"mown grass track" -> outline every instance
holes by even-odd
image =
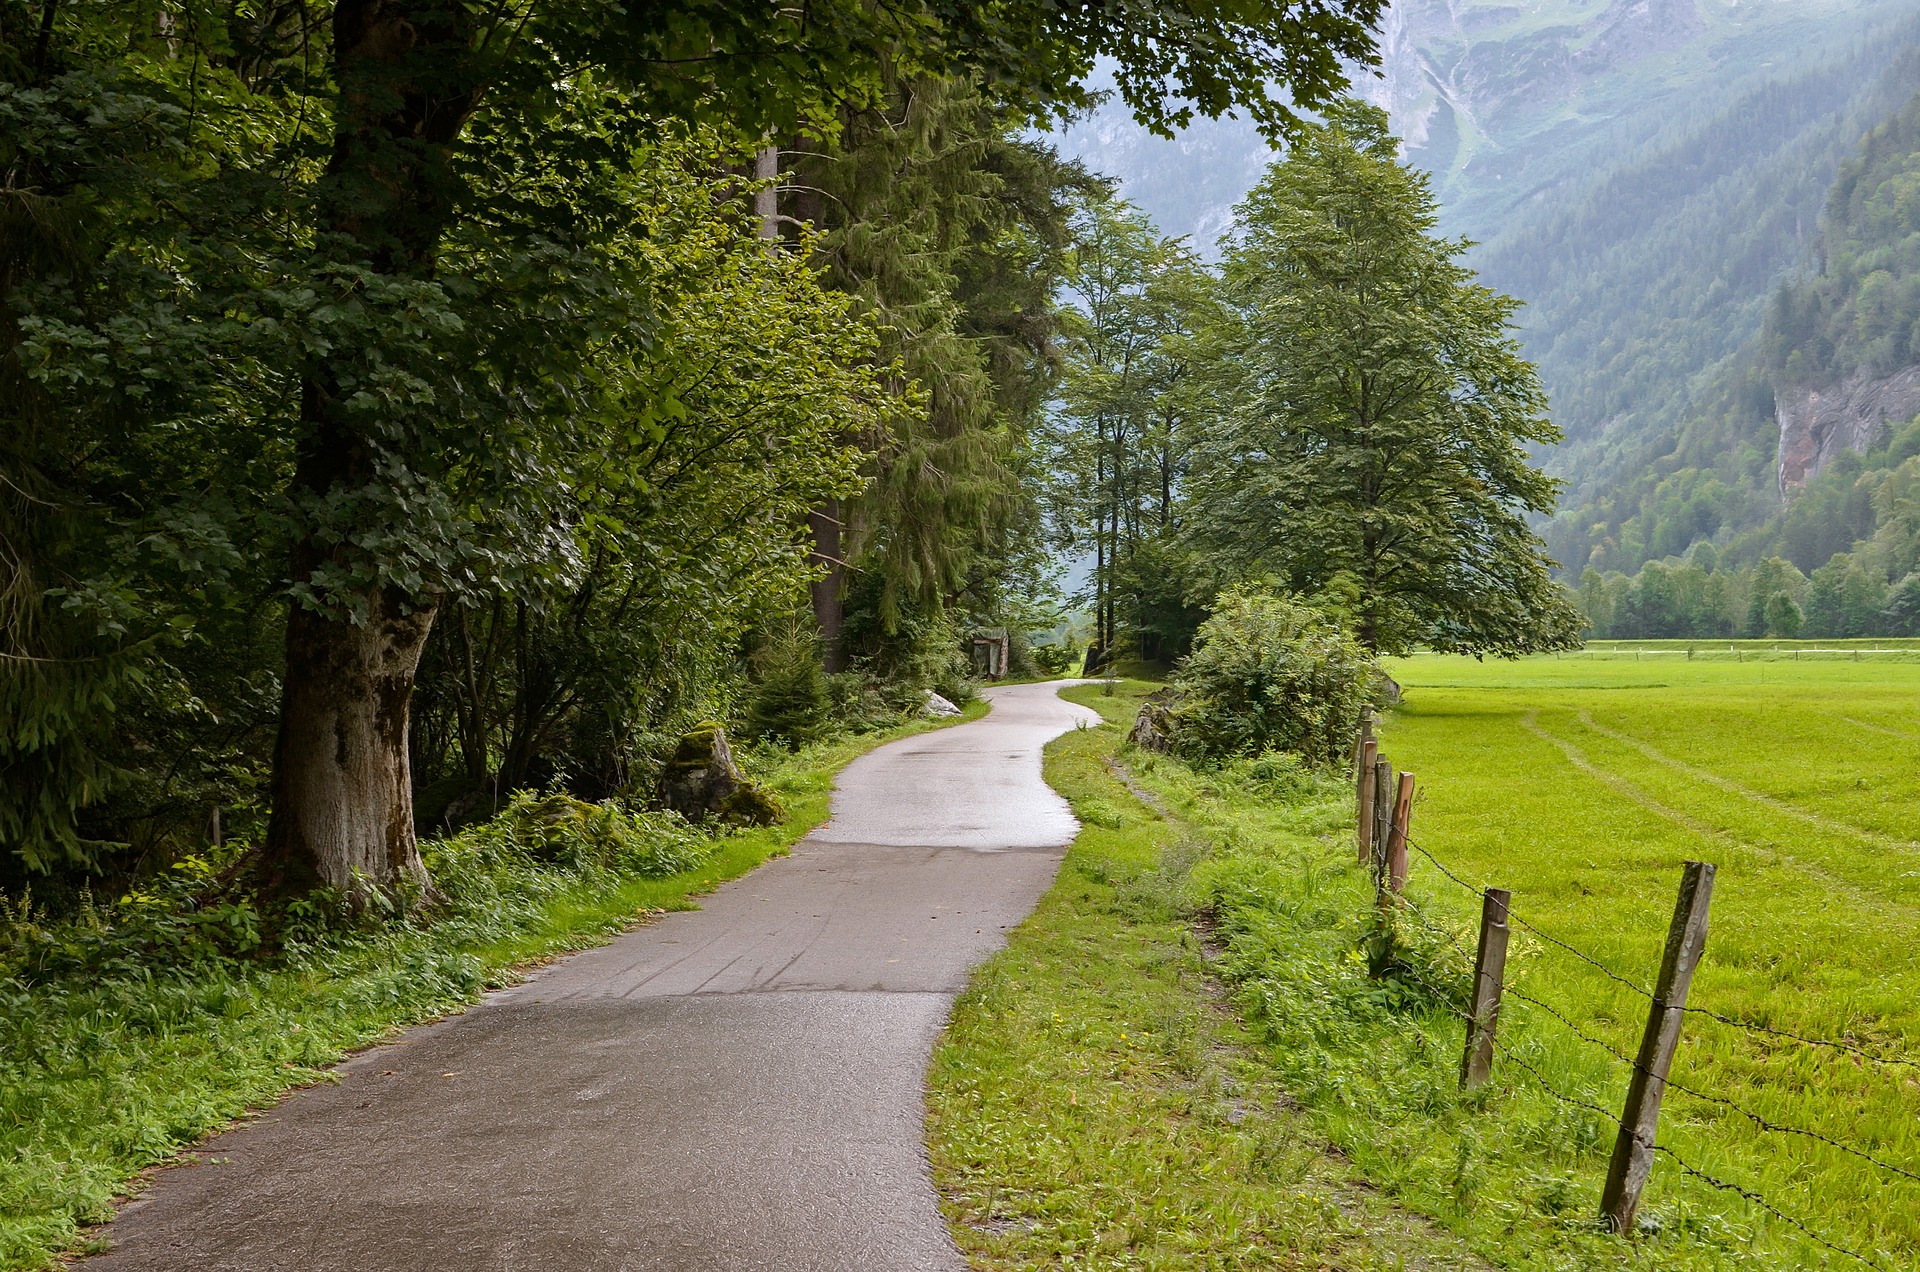
[[[1883,1160],[1881,1167],[1806,1136],[1769,1132],[1738,1111],[1676,1091],[1669,1095],[1662,1139],[1716,1175],[1759,1192],[1827,1237],[1893,1268],[1920,1267],[1920,1182],[1899,1173],[1920,1174],[1920,776],[1913,759],[1920,732],[1920,667],[1900,660],[1768,658],[1744,661],[1663,656],[1537,659],[1505,664],[1418,657],[1391,665],[1408,692],[1383,729],[1383,750],[1422,781],[1413,838],[1468,881],[1511,887],[1516,912],[1642,985],[1652,982],[1682,861],[1701,858],[1720,865],[1707,958],[1694,985],[1692,1004],[1739,1020],[1848,1043],[1907,1064],[1881,1064],[1694,1016],[1673,1076],[1700,1093],[1733,1101],[1770,1122],[1810,1130]],[[1631,1053],[1646,1006],[1631,990],[1523,931],[1516,983],[1598,1038]],[[1412,898],[1466,928],[1476,900],[1416,858]],[[1579,1086],[1611,1106],[1624,1088],[1627,1065],[1569,1037],[1567,1054],[1592,1053]],[[1864,1266],[1799,1242],[1782,1223],[1755,1209],[1747,1219],[1805,1266]],[[1513,1030],[1545,1035],[1565,1027],[1521,1002],[1508,1019]]]

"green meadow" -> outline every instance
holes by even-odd
[[[1511,888],[1515,915],[1643,987],[1653,982],[1684,861],[1717,865],[1709,942],[1690,1004],[1736,1021],[1854,1048],[1823,1047],[1694,1014],[1687,1023],[1668,1096],[1659,1139],[1688,1165],[1758,1196],[1817,1235],[1894,1269],[1920,1266],[1920,772],[1920,666],[1903,654],[1866,654],[1906,642],[1860,641],[1861,653],[1814,654],[1792,642],[1643,642],[1600,644],[1584,654],[1503,662],[1426,655],[1389,663],[1405,698],[1381,725],[1382,752],[1419,778],[1411,838],[1467,883]],[[1519,1046],[1542,1049],[1565,1094],[1617,1108],[1630,1067],[1605,1048],[1632,1054],[1647,1015],[1643,997],[1529,929],[1517,929],[1510,982],[1550,1009],[1510,999],[1502,1030]],[[1767,1208],[1680,1174],[1674,1159],[1661,1157],[1649,1197],[1678,1186],[1768,1235],[1762,1245],[1797,1249],[1801,1266],[1865,1266],[1801,1235]],[[1477,898],[1415,854],[1409,898],[1435,925],[1465,935],[1478,912]],[[1538,1085],[1510,1063],[1496,1073],[1503,1085]]]

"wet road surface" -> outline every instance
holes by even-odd
[[[341,1065],[338,1084],[302,1091],[255,1122],[201,1146],[203,1164],[167,1170],[105,1230],[112,1250],[85,1263],[89,1271],[268,1272],[722,1270],[889,1272],[965,1268],[938,1210],[922,1145],[923,1072],[935,1038],[972,966],[997,948],[1048,887],[1076,826],[1065,804],[1041,782],[1041,746],[1092,714],[1042,685],[993,688],[988,718],[892,743],[857,760],[842,774],[830,822],[779,859],[705,897],[701,911],[674,914],[551,967],[461,1015],[417,1030]]]

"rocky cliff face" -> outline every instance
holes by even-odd
[[[1920,367],[1908,367],[1886,377],[1872,377],[1860,371],[1826,388],[1789,388],[1776,391],[1776,418],[1780,428],[1777,474],[1779,492],[1784,499],[1820,473],[1842,450],[1867,451],[1883,428],[1900,426],[1920,412]]]
[[[1618,107],[1612,103],[1580,109],[1583,90],[1618,69],[1694,40],[1707,28],[1695,0],[1614,0],[1585,6],[1552,0],[1499,3],[1486,0],[1409,0],[1391,7],[1381,28],[1381,75],[1356,83],[1362,94],[1390,113],[1415,163],[1435,173],[1443,196],[1459,193],[1460,165],[1477,163],[1489,169],[1481,179],[1521,178],[1530,165],[1507,152],[1566,109],[1603,116]]]

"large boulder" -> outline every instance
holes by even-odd
[[[1131,742],[1140,749],[1162,753],[1168,752],[1172,746],[1173,712],[1180,699],[1179,693],[1171,688],[1164,688],[1152,694],[1144,701],[1129,737]]]
[[[711,721],[702,723],[682,737],[665,766],[661,778],[661,802],[692,822],[714,818],[742,825],[770,825],[782,816],[777,800],[748,780],[734,759],[722,725]]]
[[[947,718],[956,717],[962,714],[961,709],[941,694],[930,689],[925,693],[924,706],[924,715],[936,718]]]

